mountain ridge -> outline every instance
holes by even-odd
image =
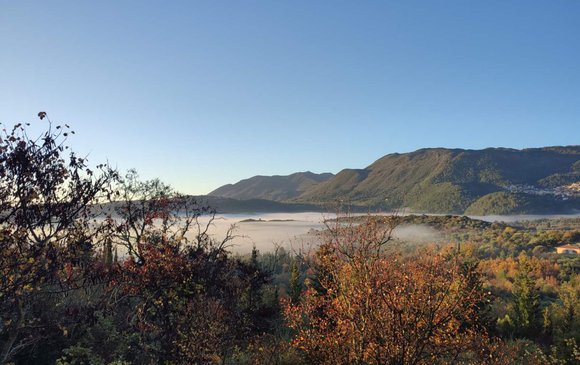
[[[246,179],[244,179],[234,184],[227,184],[209,193],[208,196],[213,196],[243,200],[254,199],[263,199],[277,201],[283,201],[296,198],[313,185],[324,181],[335,175],[328,173],[315,174],[309,171],[304,172],[299,172],[288,175],[279,175],[267,176],[259,175]]]
[[[357,205],[391,210],[405,208],[415,212],[438,213],[507,214],[557,213],[580,210],[580,192],[565,187],[580,181],[580,145],[517,149],[498,147],[478,150],[451,148],[425,148],[406,153],[392,153],[381,157],[363,169],[344,169],[335,174],[313,174],[305,178],[301,173],[272,177],[262,176],[246,179],[234,184],[228,184],[213,191],[210,195],[217,196],[227,191],[229,198],[242,199],[267,199],[281,202],[307,204],[327,204],[334,201],[342,201]],[[298,182],[298,177],[302,177],[303,183]]]

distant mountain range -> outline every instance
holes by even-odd
[[[285,201],[298,198],[299,197],[320,183],[326,181],[334,176],[332,173],[315,174],[310,172],[300,172],[285,176],[255,176],[248,179],[242,180],[235,184],[227,184],[211,192],[209,195],[237,199],[264,199],[278,201]]]
[[[534,214],[580,212],[580,145],[524,149],[490,148],[482,150],[431,148],[400,154],[388,154],[363,169],[344,169],[337,174],[302,172],[286,176],[257,176],[220,187],[208,195],[214,197],[221,197],[241,200],[260,199],[279,202],[285,205],[302,204],[318,206],[336,202],[340,202],[357,206],[391,210],[404,208],[415,212],[468,214],[473,215],[500,214]]]

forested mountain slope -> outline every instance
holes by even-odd
[[[498,214],[539,213],[560,213],[580,210],[580,193],[576,183],[580,182],[580,146],[522,149],[490,148],[482,150],[471,150],[436,148],[423,149],[410,153],[385,155],[364,169],[346,169],[333,176],[324,175],[317,180],[309,178],[307,183],[297,184],[281,183],[298,174],[285,177],[256,177],[242,181],[234,185],[227,185],[212,192],[213,196],[228,196],[237,187],[236,194],[228,197],[249,199],[258,198],[316,204],[326,203],[338,200],[356,205],[394,209],[408,208],[414,211],[437,213]]]

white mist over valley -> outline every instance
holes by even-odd
[[[212,223],[209,232],[215,239],[223,239],[231,225],[235,225],[234,238],[231,242],[231,250],[236,253],[245,254],[250,253],[254,245],[261,252],[269,252],[278,247],[296,251],[317,245],[318,239],[315,233],[325,228],[324,221],[330,219],[336,218],[336,214],[332,214],[316,212],[303,212],[301,213],[258,213],[236,214],[218,214]],[[444,239],[443,235],[434,228],[424,225],[401,225],[393,231],[394,238],[401,241],[418,244],[437,243],[443,243]],[[521,221],[537,220],[541,219],[572,218],[580,217],[580,213],[569,215],[523,215],[503,216],[499,215],[483,216],[469,216],[472,218],[490,222],[502,222],[511,223]],[[200,225],[204,225],[209,222],[210,216],[204,216],[199,218]]]

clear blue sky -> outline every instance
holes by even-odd
[[[94,164],[107,160],[122,169],[136,167],[144,178],[158,177],[186,193],[206,193],[223,184],[255,175],[287,174],[297,171],[336,172],[345,167],[365,167],[386,153],[411,151],[423,147],[481,148],[495,146],[519,148],[580,143],[580,0],[518,1],[246,1],[28,1],[0,0],[0,121],[9,124],[19,121],[39,122],[34,115],[44,109],[54,121],[70,123],[78,133],[70,144],[79,152],[89,153]]]

